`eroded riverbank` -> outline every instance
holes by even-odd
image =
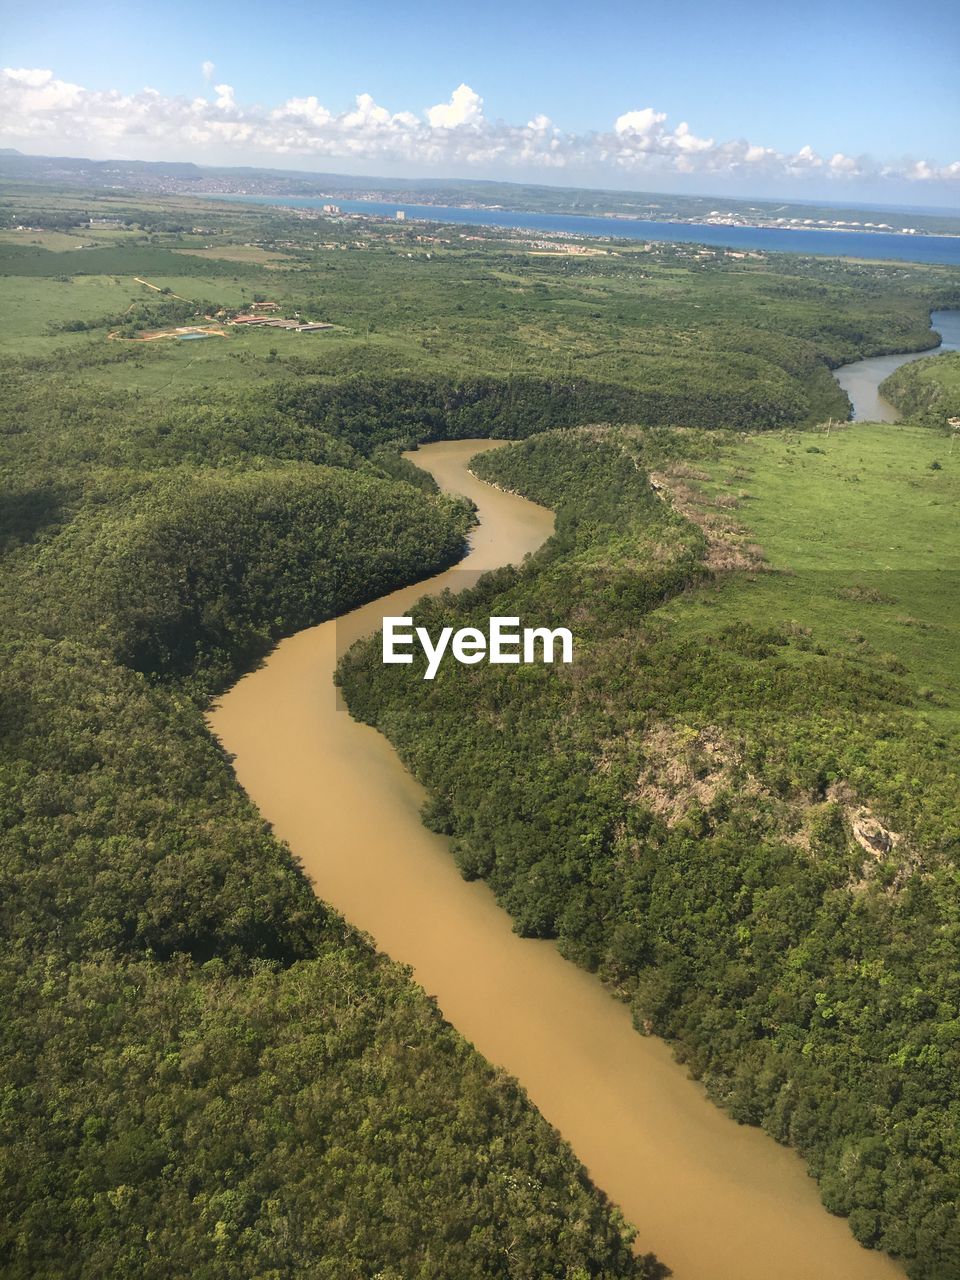
[[[522,498],[493,489],[468,473],[468,459],[496,442],[476,441],[431,445],[412,456],[446,489],[474,499],[481,521],[461,566],[281,642],[260,669],[240,680],[211,713],[209,725],[235,758],[236,775],[265,817],[301,859],[318,892],[395,959],[407,963],[447,1017],[484,1055],[519,1079],[536,1105],[573,1146],[593,1177],[638,1228],[640,1247],[654,1250],[684,1280],[890,1280],[903,1274],[891,1260],[859,1248],[844,1222],[827,1214],[800,1159],[756,1129],[739,1126],[709,1102],[661,1042],[635,1033],[627,1010],[592,977],[561,958],[552,943],[520,939],[484,884],[463,882],[442,838],[423,828],[418,813],[425,794],[381,736],[339,708],[332,680],[339,647],[380,626],[383,615],[401,613],[424,593],[467,584],[476,572],[519,560],[552,532],[553,515]]]

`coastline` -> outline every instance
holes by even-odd
[[[687,221],[667,218],[655,220],[616,215],[549,213],[407,202],[331,196],[271,196],[241,193],[208,193],[199,198],[220,202],[258,204],[281,210],[313,211],[315,217],[341,223],[355,217],[412,225],[435,224],[494,232],[530,232],[581,239],[684,245],[743,252],[776,253],[913,262],[934,265],[960,266],[960,235],[842,227],[756,225]],[[803,232],[821,232],[815,240]],[[334,210],[323,211],[333,202]]]

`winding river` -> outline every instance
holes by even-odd
[[[659,1040],[636,1033],[626,1007],[610,996],[596,979],[562,958],[552,943],[519,938],[486,886],[461,879],[443,838],[426,831],[418,816],[424,793],[377,731],[354,721],[339,702],[332,680],[338,652],[354,639],[378,629],[385,614],[401,614],[423,593],[464,586],[477,572],[520,560],[551,535],[553,514],[518,496],[497,491],[469,474],[469,459],[498,442],[476,440],[428,445],[410,456],[446,490],[468,495],[477,505],[480,522],[461,566],[282,641],[259,669],[240,680],[208,716],[212,730],[235,759],[236,776],[279,836],[290,844],[321,896],[395,959],[409,965],[450,1022],[490,1060],[518,1078],[539,1110],[567,1138],[594,1178],[639,1230],[638,1248],[655,1251],[683,1280],[895,1280],[904,1274],[889,1258],[860,1248],[844,1221],[827,1213],[799,1157],[754,1128],[738,1125],[711,1103]]]
[[[879,386],[881,382],[903,364],[946,352],[960,349],[960,310],[948,310],[931,312],[931,327],[941,335],[941,345],[937,348],[919,352],[887,355],[860,360],[840,367],[833,374],[843,390],[847,392],[853,407],[853,420],[892,423],[899,421],[898,409],[880,395]]]

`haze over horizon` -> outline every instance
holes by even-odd
[[[960,44],[960,18],[953,7],[936,0],[920,22],[897,5],[854,0],[840,11],[816,0],[802,12],[764,11],[742,1],[721,9],[693,0],[665,9],[602,0],[589,11],[534,2],[519,13],[497,0],[476,16],[423,3],[364,12],[318,9],[284,0],[265,15],[246,0],[231,6],[231,21],[175,0],[163,10],[140,14],[132,31],[128,11],[113,3],[96,3],[79,11],[59,2],[35,12],[7,7],[0,79],[0,144],[32,154],[333,171],[361,176],[480,179],[724,196],[957,207],[960,200],[960,91],[953,69]]]

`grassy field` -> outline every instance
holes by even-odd
[[[176,250],[181,254],[208,260],[220,260],[245,264],[273,266],[277,264],[297,261],[292,255],[264,249],[254,245],[234,245],[205,248],[188,248]]]
[[[956,536],[956,513],[960,504],[960,452],[949,453],[949,442],[923,428],[859,423],[829,434],[772,433],[737,440],[719,464],[704,464],[708,479],[695,482],[707,501],[699,503],[704,514],[729,513],[748,538],[761,544],[771,570],[725,580],[719,589],[686,594],[662,610],[660,615],[701,634],[733,621],[750,621],[764,625],[793,624],[810,630],[814,642],[853,653],[874,650],[905,666],[923,696],[922,713],[934,720],[960,724],[960,551]]]
[[[84,371],[81,377],[85,386],[128,391],[144,396],[169,392],[171,396],[202,389],[213,391],[227,381],[232,386],[262,382],[282,375],[285,360],[294,354],[335,363],[346,348],[369,350],[371,346],[364,340],[336,330],[300,334],[292,331],[234,327],[226,327],[226,337],[199,342],[158,341],[150,342],[118,342],[116,346],[132,352],[131,358],[123,363],[101,365]]]
[[[12,229],[0,232],[0,245],[26,246],[38,246],[56,253],[74,250],[84,245],[106,243],[92,231],[88,237],[81,233],[57,231],[23,230]]]
[[[266,207],[184,200],[138,202],[73,194],[60,197],[47,211],[75,224],[63,229],[0,233],[0,359],[68,353],[92,385],[152,394],[185,386],[188,392],[221,377],[230,384],[288,375],[283,363],[290,354],[320,360],[320,376],[347,376],[358,371],[356,343],[365,342],[363,372],[452,376],[525,374],[611,383],[702,405],[717,396],[741,400],[740,426],[842,415],[845,407],[825,367],[864,353],[924,345],[927,307],[957,285],[949,271],[898,265],[828,263],[777,257],[738,259],[688,246],[609,245],[601,257],[537,256],[517,237],[453,227],[306,220]],[[135,282],[137,275],[179,296],[231,307],[247,306],[257,295],[277,300],[285,310],[341,326],[321,341],[291,334],[246,335],[186,353],[165,351],[124,363],[104,360],[108,329],[56,333],[55,326],[116,316],[151,292]],[[28,196],[0,188],[0,216],[38,226],[42,207]],[[125,217],[131,229],[86,228],[84,215]]]

